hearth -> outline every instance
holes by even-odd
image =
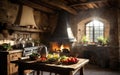
[[[69,53],[70,51],[71,44],[69,43],[61,43],[55,42],[51,42],[50,45],[51,45],[51,49],[49,49],[53,52],[60,52]]]

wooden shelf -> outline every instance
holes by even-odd
[[[16,26],[17,27],[10,27],[7,29],[11,29],[16,31],[29,32],[45,32],[43,30],[37,29],[33,29],[20,27]]]

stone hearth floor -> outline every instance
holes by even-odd
[[[101,67],[89,64],[85,66],[84,71],[84,75],[120,75],[120,72],[118,71],[113,71],[107,68],[101,68]],[[43,72],[44,75],[49,75],[49,73],[47,72]],[[74,74],[77,75],[79,75],[79,73]],[[55,75],[53,72],[52,75]],[[32,75],[34,74],[29,74]],[[58,74],[57,73],[57,75],[58,75]]]

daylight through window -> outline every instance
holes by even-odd
[[[97,38],[100,37],[104,37],[104,25],[101,21],[95,20],[92,21],[86,24],[86,37],[90,39],[88,40],[91,42],[97,42]]]

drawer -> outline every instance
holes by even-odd
[[[17,60],[19,60],[17,59],[22,57],[22,53],[13,53],[11,54],[10,55],[10,61]]]

